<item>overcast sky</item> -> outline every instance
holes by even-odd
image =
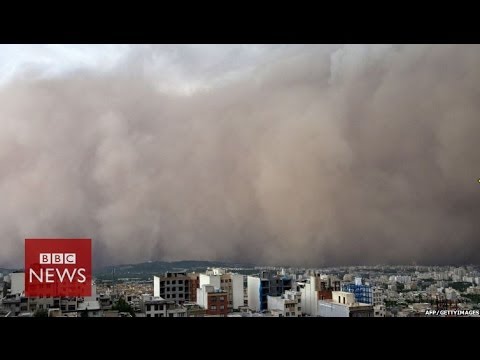
[[[359,264],[444,264],[477,263],[480,259],[480,152],[476,149],[480,132],[480,45],[0,45],[0,231],[0,266],[22,267],[24,237],[92,237],[95,265],[181,259],[241,261],[265,264],[312,266]]]

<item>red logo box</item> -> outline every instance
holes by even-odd
[[[25,239],[25,295],[28,297],[83,297],[91,295],[91,281],[92,277],[91,272],[91,239]]]

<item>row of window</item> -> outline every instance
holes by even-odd
[[[209,299],[213,302],[216,302],[217,301],[217,297],[212,297]],[[222,297],[218,297],[219,302],[220,301],[224,301],[225,299],[223,296]]]
[[[146,317],[164,317],[166,316],[162,313],[158,314],[158,313],[156,314],[146,314]],[[177,313],[177,317],[185,317],[185,313]],[[170,313],[169,312],[168,317],[174,317],[174,313]]]
[[[168,291],[177,291],[177,287],[173,286],[175,287],[171,287],[161,288],[160,290],[161,292]],[[178,291],[184,291],[184,287],[178,287]]]
[[[211,310],[216,310],[217,308],[217,306],[213,305],[211,306],[210,307]],[[222,305],[220,306],[219,307],[220,310],[224,310],[226,308]]]
[[[166,283],[166,285],[171,285],[169,284],[175,285],[177,284],[182,285],[184,284],[184,280],[167,280]],[[164,286],[165,285],[165,281],[160,281],[160,286]]]
[[[181,293],[176,294],[178,296],[174,296],[175,294],[167,294],[161,293],[161,295],[163,298],[170,299],[182,298],[183,299],[185,294]]]

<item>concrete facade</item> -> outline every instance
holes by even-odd
[[[187,301],[190,301],[190,279],[185,272],[168,272],[163,276],[154,276],[154,297],[160,297],[166,300],[172,300],[180,304]]]

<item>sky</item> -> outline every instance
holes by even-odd
[[[134,45],[0,45],[0,231],[0,267],[22,267],[25,238],[64,237],[93,238],[94,265],[124,264],[154,260],[219,260],[274,265],[311,266],[390,264],[478,264],[480,257],[480,153],[476,147],[480,128],[480,46],[474,45]]]

